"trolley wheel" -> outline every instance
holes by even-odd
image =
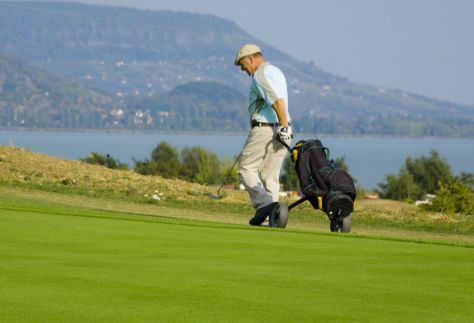
[[[288,204],[284,203],[280,203],[275,206],[270,214],[269,219],[269,221],[270,227],[281,228],[286,228],[288,220],[289,209],[288,208]]]
[[[342,232],[346,233],[350,232],[352,224],[352,215],[350,214],[342,219],[340,218],[332,220],[331,219],[330,226],[330,231],[333,232]]]

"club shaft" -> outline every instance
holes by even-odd
[[[223,181],[218,190],[217,195],[218,197],[220,194],[220,192],[223,186],[228,178],[232,172],[235,166],[239,160],[242,154],[242,151],[237,157],[232,165]]]

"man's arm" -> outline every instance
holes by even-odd
[[[289,127],[288,126],[287,109],[286,104],[284,99],[279,99],[273,103],[272,107],[275,111],[277,115],[279,122],[279,124],[285,127]]]

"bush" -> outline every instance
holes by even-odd
[[[135,171],[143,175],[158,175],[167,178],[180,178],[185,180],[202,184],[215,184],[221,181],[222,168],[221,164],[216,154],[205,150],[199,147],[185,148],[179,154],[178,149],[165,142],[161,142],[152,152],[150,160],[145,159],[144,161],[134,160],[135,166]]]
[[[134,168],[136,172],[145,175],[157,175],[161,176],[165,178],[177,178],[181,168],[181,165],[179,159],[179,153],[177,149],[170,144],[166,142],[162,142],[156,146],[151,155],[151,160],[147,160],[141,161],[134,160],[135,164]]]
[[[402,168],[400,171],[398,176],[394,175],[388,175],[386,178],[386,183],[380,183],[379,186],[382,189],[378,192],[382,198],[398,200],[407,201],[418,199],[422,196],[421,190],[415,182],[413,176],[405,169],[407,168]]]
[[[442,184],[441,184],[436,196],[432,201],[432,204],[424,206],[427,210],[447,213],[474,214],[474,193],[468,185],[464,184],[458,179],[454,179]]]
[[[220,180],[220,167],[218,158],[216,154],[205,150],[199,147],[195,147],[189,148],[187,147],[182,150],[181,154],[182,164],[180,172],[180,177],[188,181],[195,182],[202,184],[217,184]]]
[[[449,164],[444,160],[440,158],[439,153],[433,150],[431,152],[429,157],[422,156],[416,159],[409,157],[406,159],[405,166],[407,170],[413,177],[414,181],[420,189],[422,195],[429,193],[436,193],[439,183],[445,183],[453,178]]]
[[[462,183],[470,187],[472,191],[473,189],[474,191],[474,174],[472,173],[461,172],[461,174],[457,177],[461,182]]]
[[[155,170],[156,168],[156,174],[166,178],[173,178],[178,176],[181,166],[179,159],[179,153],[177,149],[170,144],[166,142],[161,142],[152,152],[151,158],[152,162],[156,163]]]
[[[109,154],[103,155],[96,152],[92,152],[85,158],[80,158],[81,161],[84,162],[91,164],[100,165],[113,169],[119,169],[126,170],[128,169],[128,165],[126,163],[122,163],[118,160],[111,157]]]
[[[158,165],[156,162],[145,159],[144,161],[136,160],[134,160],[135,165],[134,168],[135,172],[136,172],[142,175],[157,175],[159,174],[159,170]]]
[[[389,174],[386,178],[386,183],[379,183],[380,190],[377,191],[383,198],[412,201],[422,198],[425,194],[430,193],[434,194],[438,191],[440,183],[446,183],[453,179],[449,165],[445,160],[440,158],[439,154],[433,150],[428,157],[422,156],[416,159],[409,157],[406,159],[405,164],[400,170],[398,176]]]

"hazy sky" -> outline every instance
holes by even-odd
[[[284,51],[297,59],[311,61],[328,71],[352,80],[383,87],[401,89],[441,99],[474,105],[474,1],[470,0],[296,0],[289,1],[251,0],[230,1],[226,0],[97,0],[76,0],[76,2],[113,5],[160,10],[184,11],[217,15],[232,20],[245,30],[263,41]]]

